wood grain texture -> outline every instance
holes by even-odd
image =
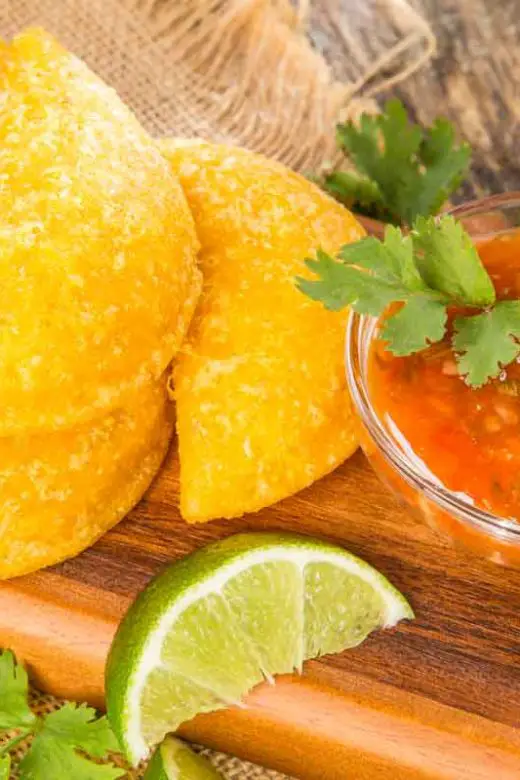
[[[430,64],[400,86],[396,92],[405,102],[418,121],[428,123],[440,114],[447,116],[474,150],[472,169],[468,183],[461,189],[457,197],[458,201],[491,193],[520,189],[520,163],[518,155],[520,144],[520,6],[518,0],[412,0],[412,4],[429,20],[438,40],[438,54]]]
[[[84,554],[51,570],[8,582],[0,586],[0,646],[11,646],[27,662],[38,686],[56,693],[102,704],[104,660],[116,626],[128,603],[163,565],[211,541],[243,528],[294,530],[338,541],[380,568],[411,598],[418,620],[375,635],[355,650],[308,665],[303,681],[288,679],[274,689],[266,685],[252,695],[249,708],[201,718],[184,730],[187,736],[308,780],[345,777],[340,767],[353,766],[361,778],[520,778],[520,668],[517,661],[520,648],[520,572],[501,568],[457,551],[402,509],[383,486],[359,453],[328,477],[291,499],[244,519],[187,527],[177,512],[178,464],[173,451],[160,477],[131,516]]]
[[[248,699],[248,708],[201,717],[183,730],[191,738],[309,780],[335,780],[340,778],[410,780],[512,780],[520,777],[520,571],[502,568],[457,550],[405,511],[384,488],[359,453],[332,474],[294,498],[242,520],[187,527],[177,514],[178,464],[173,452],[161,476],[131,516],[84,554],[53,569],[0,585],[0,646],[12,647],[28,664],[36,682],[46,690],[99,704],[103,702],[103,666],[111,639],[130,600],[168,562],[234,531],[248,529],[287,529],[338,541],[379,568],[409,597],[418,616],[415,622],[371,637],[359,648],[309,664],[302,679],[284,678],[277,687],[262,686]],[[427,14],[440,37],[439,58],[397,90],[420,121],[429,121],[441,112],[449,116],[477,150],[471,181],[463,195],[520,187],[520,168],[518,164],[520,70],[518,0],[420,0],[417,5]]]
[[[453,200],[458,201],[491,193],[520,189],[520,163],[518,155],[520,144],[520,5],[518,0],[407,0],[410,4],[428,20],[437,38],[439,50],[433,60],[393,90],[393,94],[401,98],[416,121],[429,124],[439,115],[444,115],[452,121],[460,136],[468,141],[474,149],[471,176]],[[368,65],[367,51],[374,60],[383,40],[388,46],[401,38],[406,28],[396,17],[393,30],[389,20],[388,7],[384,0],[365,0],[359,7],[359,19],[352,19],[352,0],[316,0],[311,20],[316,28],[314,38],[317,46],[333,64],[334,74],[339,80],[352,79],[352,66],[338,31],[343,16],[348,19],[347,26],[353,29]],[[378,96],[381,104],[390,96],[386,93]]]

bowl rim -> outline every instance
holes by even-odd
[[[495,207],[505,206],[508,207],[516,204],[520,207],[520,190],[514,190],[506,193],[500,193],[470,200],[457,205],[449,209],[444,213],[457,217],[464,216],[469,216],[484,211],[488,206]]]
[[[461,495],[442,486],[438,481],[420,472],[403,450],[393,438],[376,413],[370,400],[362,363],[366,355],[364,348],[367,328],[374,329],[377,319],[368,315],[360,315],[351,311],[347,320],[345,354],[345,361],[347,382],[354,407],[364,427],[380,453],[387,462],[406,482],[441,508],[462,521],[478,528],[501,540],[520,544],[520,522],[499,516],[475,506],[470,500],[465,500]],[[520,191],[472,200],[455,207],[447,212],[457,218],[464,218],[507,207],[520,207]],[[489,237],[509,232],[513,228],[475,235]],[[368,333],[368,339],[373,334]]]

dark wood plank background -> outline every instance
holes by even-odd
[[[438,54],[432,62],[396,90],[420,122],[429,122],[441,113],[453,121],[461,136],[469,141],[474,150],[471,180],[461,191],[458,200],[489,193],[520,190],[520,0],[415,0],[415,6],[430,22],[438,40]]]
[[[406,103],[412,117],[421,122],[428,123],[441,114],[449,118],[474,150],[471,178],[454,199],[458,201],[487,194],[520,188],[520,0],[409,0],[414,8],[428,20],[438,40],[438,53],[430,63],[392,91]],[[362,48],[373,56],[383,45],[397,41],[403,34],[403,26],[395,31],[395,38],[389,37],[390,14],[384,0],[315,0],[311,21],[315,42],[333,64],[336,78],[351,80],[354,74],[350,57],[339,41],[338,24],[338,1],[342,3],[349,25]],[[388,97],[388,93],[379,97],[382,103]],[[351,18],[358,13],[359,23]]]

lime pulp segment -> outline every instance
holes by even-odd
[[[220,775],[207,760],[193,752],[187,745],[174,737],[168,736],[156,750],[146,770],[143,780],[221,780]]]
[[[414,617],[407,600],[373,567],[339,547],[291,534],[254,533],[240,534],[211,545],[172,565],[146,588],[130,608],[117,633],[108,659],[106,683],[109,718],[130,760],[136,764],[170,732],[199,713],[241,704],[242,697],[256,684],[277,674],[302,670],[303,660],[357,646],[376,628],[393,626],[401,619]]]

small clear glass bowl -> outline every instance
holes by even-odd
[[[462,496],[447,489],[434,479],[411,453],[407,453],[377,415],[370,399],[367,381],[367,368],[369,348],[376,324],[375,318],[351,312],[347,328],[346,361],[347,379],[354,406],[358,415],[361,446],[376,472],[398,497],[411,507],[427,524],[451,539],[454,544],[463,546],[490,560],[505,565],[520,566],[520,522],[500,517],[476,507]],[[520,192],[503,195],[493,196],[454,208],[450,213],[463,223],[466,229],[477,240],[487,239],[497,235],[517,231],[520,227]]]

